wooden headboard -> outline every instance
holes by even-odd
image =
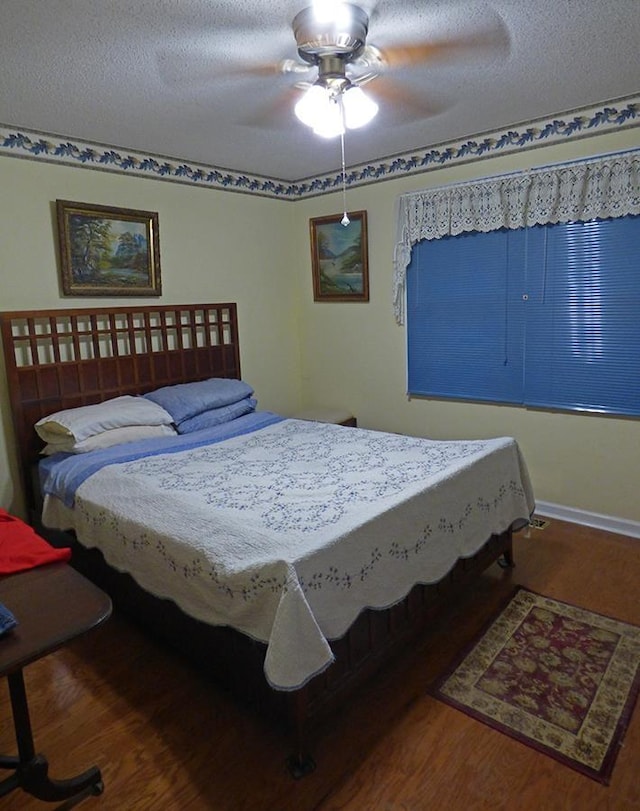
[[[219,304],[143,306],[0,312],[0,322],[10,400],[21,469],[28,506],[35,504],[30,472],[43,445],[33,427],[40,418],[56,411],[94,403],[125,394],[141,394],[162,386],[216,377],[241,378],[236,304]]]

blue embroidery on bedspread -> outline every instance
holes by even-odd
[[[122,467],[124,475],[151,476],[162,489],[199,493],[207,504],[219,509],[257,512],[268,529],[280,532],[310,533],[335,524],[345,516],[349,506],[373,503],[400,493],[411,483],[425,483],[455,463],[487,451],[487,441],[441,442],[369,431],[341,431],[337,440],[335,426],[313,425],[292,420],[281,425],[279,430],[270,434],[258,432],[247,438],[242,444],[202,447],[189,454],[174,458],[169,469],[162,458],[149,457]],[[420,456],[403,462],[392,454],[416,452]],[[453,522],[450,528],[441,526],[446,532],[454,532]]]
[[[281,419],[272,431],[253,430],[241,441],[194,447],[189,454],[174,455],[169,466],[162,456],[154,455],[125,462],[120,467],[121,475],[151,479],[160,491],[182,491],[220,510],[247,514],[250,522],[258,517],[264,527],[287,535],[306,535],[335,525],[353,509],[389,498],[390,502],[415,482],[412,492],[419,493],[432,482],[439,486],[451,473],[473,464],[472,458],[491,454],[497,446],[494,440],[477,440],[446,442]],[[329,587],[343,591],[369,579],[384,560],[408,561],[421,557],[434,535],[455,535],[481,515],[491,515],[507,499],[525,498],[522,481],[508,476],[485,493],[450,506],[446,514],[426,514],[409,537],[393,537],[362,550],[362,558],[347,568],[332,563],[305,574],[298,572],[298,581],[303,593],[317,593]],[[125,530],[108,510],[87,510],[81,500],[78,508],[87,527],[108,528],[111,539],[136,550],[152,547],[167,568],[182,575],[186,580],[205,576],[222,596],[247,602],[255,599],[262,591],[287,592],[286,577],[260,574],[234,589],[214,562],[197,554],[180,564],[164,543],[142,531]]]

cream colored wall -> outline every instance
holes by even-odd
[[[440,438],[484,437],[502,435],[514,435],[524,451],[538,500],[628,520],[640,521],[640,451],[640,421],[536,411],[513,407],[408,399],[406,395],[405,331],[395,323],[391,302],[392,260],[395,231],[395,206],[399,193],[640,146],[640,128],[534,150],[515,156],[499,157],[352,190],[346,194],[349,210],[365,209],[368,215],[370,290],[370,303],[314,303],[310,275],[308,218],[341,212],[341,195],[323,196],[295,204],[295,249],[302,286],[300,317],[304,408],[314,405],[341,406],[352,410],[361,426]]]
[[[391,304],[392,255],[395,232],[395,206],[399,193],[638,146],[639,128],[430,172],[347,191],[349,209],[368,211],[370,303],[315,303],[312,296],[308,218],[341,211],[340,194],[293,203],[0,156],[0,310],[114,304],[116,299],[60,298],[54,226],[54,202],[56,198],[159,211],[164,304],[232,300],[239,305],[243,376],[257,388],[261,407],[287,413],[317,404],[350,408],[363,426],[439,438],[514,435],[525,453],[538,500],[640,522],[637,491],[640,480],[640,422],[574,414],[549,413],[509,407],[406,399],[405,332],[395,323]],[[22,512],[4,371],[0,375],[0,505]],[[137,299],[143,305],[158,299]]]
[[[127,299],[141,304],[235,301],[238,305],[243,377],[257,389],[260,408],[290,413],[299,406],[300,359],[297,342],[297,285],[289,240],[294,206],[288,202],[145,179],[0,156],[0,310],[120,305],[125,299],[60,297],[55,230],[55,199],[62,199],[158,211],[163,297]],[[4,368],[0,372],[0,506],[23,514]]]

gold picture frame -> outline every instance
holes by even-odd
[[[158,214],[154,212],[98,205],[57,199],[56,205],[62,288],[65,296],[161,296],[161,281]]]
[[[369,301],[367,212],[363,211],[348,212],[349,225],[342,225],[343,214],[310,219],[310,231],[314,301]]]

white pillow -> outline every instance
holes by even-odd
[[[170,414],[159,405],[143,397],[124,395],[98,404],[63,410],[40,419],[35,425],[35,430],[46,443],[58,444],[63,440],[71,438],[73,442],[81,442],[89,437],[102,433],[108,430],[130,426],[153,425],[172,425],[173,419]]]
[[[177,431],[172,426],[164,425],[153,426],[148,424],[141,426],[128,426],[121,428],[110,429],[77,442],[71,437],[67,437],[58,442],[47,444],[41,453],[48,456],[58,452],[77,453],[83,453],[149,438],[173,435],[177,435]]]

